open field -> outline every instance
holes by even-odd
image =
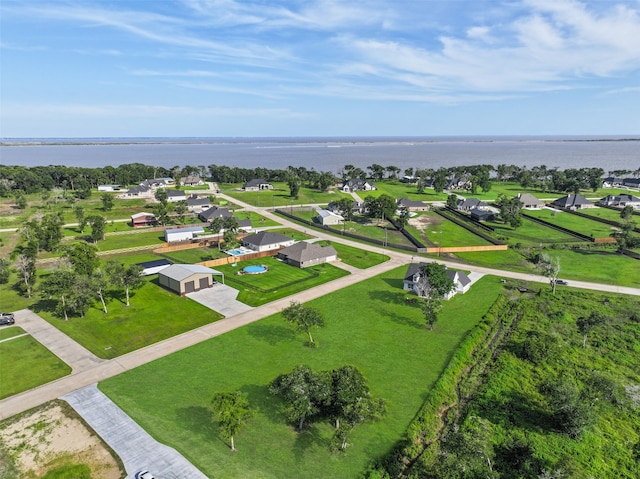
[[[101,383],[100,388],[158,440],[174,447],[210,477],[290,477],[292,471],[303,471],[307,478],[358,477],[372,461],[386,454],[403,435],[406,428],[462,338],[479,320],[495,299],[500,289],[497,278],[485,277],[467,293],[446,303],[434,331],[427,330],[418,305],[406,305],[401,279],[406,268],[400,268],[314,301],[309,305],[319,308],[325,315],[327,326],[316,331],[319,348],[304,347],[304,335],[294,333],[278,314],[141,367]],[[350,437],[349,446],[344,454],[330,454],[327,444],[333,432],[330,424],[316,424],[299,434],[283,419],[280,401],[268,393],[267,386],[275,377],[303,363],[317,369],[327,369],[349,364],[361,369],[375,397],[385,398],[388,412],[380,421],[358,425]],[[239,390],[247,395],[256,415],[236,437],[237,453],[232,453],[220,437],[208,406],[214,392]],[[147,394],[138,394],[142,388]]]
[[[286,183],[281,183],[275,182],[273,190],[252,191],[246,192],[241,190],[242,184],[219,184],[222,191],[227,195],[254,206],[269,208],[305,204],[311,204],[328,203],[341,198],[345,195],[334,188],[329,190],[329,192],[320,192],[317,190],[302,186],[299,191],[298,198],[291,198],[289,189]]]
[[[330,264],[326,263],[302,269],[281,262],[272,257],[265,257],[241,262],[237,266],[229,265],[216,266],[216,269],[225,274],[225,284],[239,290],[238,300],[250,306],[257,306],[327,282],[350,273]],[[246,266],[265,264],[270,270],[263,274],[253,274],[237,275],[238,270]]]
[[[511,244],[520,243],[524,245],[534,246],[541,243],[572,243],[580,240],[573,236],[546,226],[534,222],[526,217],[522,217],[522,224],[517,228],[513,228],[507,224],[501,222],[493,221],[486,222],[486,224],[494,228],[496,237],[502,236],[507,238]]]
[[[338,258],[344,263],[357,268],[364,269],[387,261],[389,257],[380,253],[369,251],[330,241],[323,240],[316,243],[322,246],[332,245],[338,254]]]
[[[527,212],[530,216],[544,220],[548,222],[594,238],[604,238],[609,237],[614,230],[611,226],[592,220],[574,215],[558,210],[546,208],[541,210],[533,210]]]
[[[476,246],[490,245],[491,243],[460,226],[434,212],[421,212],[410,219],[407,229],[416,238],[424,242],[430,241],[435,247]]]
[[[108,315],[103,313],[99,303],[91,307],[84,318],[72,317],[68,321],[55,317],[49,312],[51,308],[48,301],[42,300],[32,306],[32,310],[40,315],[56,327],[99,357],[109,359],[220,319],[221,315],[191,300],[164,289],[157,284],[157,278],[149,279],[143,287],[131,293],[131,306],[126,307],[124,303],[124,291],[116,291],[111,294],[107,303]]]
[[[32,337],[28,335],[0,342],[0,399],[22,392],[67,375],[71,372],[71,368]],[[22,329],[14,326],[9,328],[24,333]]]

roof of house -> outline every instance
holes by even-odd
[[[463,286],[468,285],[471,281],[467,274],[463,271],[453,270],[447,269],[446,273],[449,278],[456,283],[458,283]],[[410,263],[405,274],[404,280],[409,281],[413,281],[415,274],[420,272],[421,267],[426,265],[428,263],[422,262],[418,263]]]
[[[151,189],[149,185],[145,184],[140,184],[127,190],[127,194],[137,194],[147,192]]]
[[[574,206],[585,205],[591,205],[591,202],[581,195],[577,194],[569,194],[552,202],[553,205],[565,208]]]
[[[351,178],[353,179],[345,180],[342,185],[344,189],[344,187],[348,187],[352,189],[354,188],[358,189],[359,188],[364,188],[365,185],[368,184],[371,186],[374,186],[373,183],[368,181],[357,178]]]
[[[195,227],[178,228],[165,230],[166,235],[167,234],[174,234],[182,232],[204,233],[204,228],[201,226],[193,226]]]
[[[252,224],[250,219],[240,219],[242,220],[238,220],[238,227],[241,228],[248,228],[252,227]]]
[[[490,211],[477,208],[472,208],[469,212],[472,216],[481,217],[489,217],[494,215],[494,213]]]
[[[599,200],[601,202],[631,202],[633,203],[640,202],[640,198],[629,194],[622,194],[618,195],[608,195],[604,197]]]
[[[426,204],[420,201],[410,200],[411,199],[405,197],[398,200],[397,205],[401,207],[424,207],[427,205]]]
[[[218,207],[213,205],[212,207],[200,213],[199,217],[206,220],[209,220],[213,218],[228,218],[232,216],[232,213],[226,208]]]
[[[322,246],[304,241],[300,241],[292,245],[281,250],[279,254],[295,261],[301,263],[331,256],[336,256],[337,254],[336,250],[331,246]]]
[[[131,215],[131,218],[134,219],[146,217],[153,217],[155,220],[155,216],[153,213],[141,212],[139,213],[138,213]]]
[[[254,179],[250,180],[245,183],[244,182],[243,188],[261,186],[259,185],[267,184],[271,184],[267,181],[262,179],[257,178],[259,179]]]
[[[487,204],[480,200],[475,198],[468,198],[464,199],[460,199],[458,202],[458,208],[465,209],[471,209],[481,207],[481,206],[486,208]]]
[[[186,197],[186,193],[185,192],[181,190],[176,190],[168,189],[166,190],[168,198],[169,197]]]
[[[248,236],[243,239],[243,242],[259,246],[282,243],[292,241],[292,238],[276,233],[271,232],[267,231],[262,231],[255,234]]]
[[[190,206],[200,206],[211,205],[211,199],[207,197],[203,197],[191,196],[187,198],[187,204]]]
[[[189,264],[174,264],[162,270],[159,274],[178,281],[186,279],[195,274],[212,274],[219,273],[215,270],[201,265]]]
[[[184,184],[198,183],[202,182],[201,178],[199,176],[195,175],[188,175],[190,176],[182,177],[180,180],[181,183]]]
[[[168,266],[173,264],[170,260],[166,259],[157,259],[159,260],[154,260],[145,262],[137,263],[135,264],[145,269],[149,268],[153,268],[161,266]]]
[[[517,197],[523,205],[539,205],[541,206],[545,204],[543,202],[531,194],[529,193],[519,193]]]

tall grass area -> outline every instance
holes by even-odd
[[[316,331],[313,337],[320,343],[317,349],[304,347],[304,335],[294,333],[279,314],[176,353],[101,383],[100,388],[157,439],[177,449],[209,477],[242,478],[271,478],[294,477],[317,478],[351,478],[360,476],[372,461],[387,454],[404,435],[407,427],[421,406],[427,393],[445,368],[463,338],[479,321],[498,295],[500,284],[496,278],[484,277],[470,291],[447,302],[433,331],[427,330],[419,305],[406,303],[401,279],[406,270],[402,267],[310,302],[325,315],[326,326]],[[316,424],[300,434],[284,420],[281,401],[268,393],[268,384],[281,373],[290,372],[297,364],[307,364],[314,369],[329,369],[348,364],[358,367],[363,373],[374,396],[384,398],[387,404],[387,413],[381,420],[357,426],[350,438],[346,452],[331,454],[328,444],[333,432],[331,424]],[[256,415],[235,439],[238,452],[233,454],[222,439],[208,407],[214,392],[239,390],[247,395]]]

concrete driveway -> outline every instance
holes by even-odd
[[[187,294],[187,297],[227,317],[242,313],[252,309],[253,308],[241,302],[236,300],[239,291],[233,288],[220,283],[216,283],[211,288],[207,288],[199,291]]]
[[[155,440],[97,388],[96,383],[68,394],[61,398],[69,403],[96,432],[115,452],[121,458],[127,473],[127,478],[133,479],[136,472],[145,469],[150,471],[157,479],[182,479],[186,478],[207,479],[205,475],[174,449],[160,443]]]

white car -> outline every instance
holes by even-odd
[[[155,475],[154,477],[150,472],[146,470],[144,470],[137,472],[134,477],[136,478],[134,479],[155,479]]]

